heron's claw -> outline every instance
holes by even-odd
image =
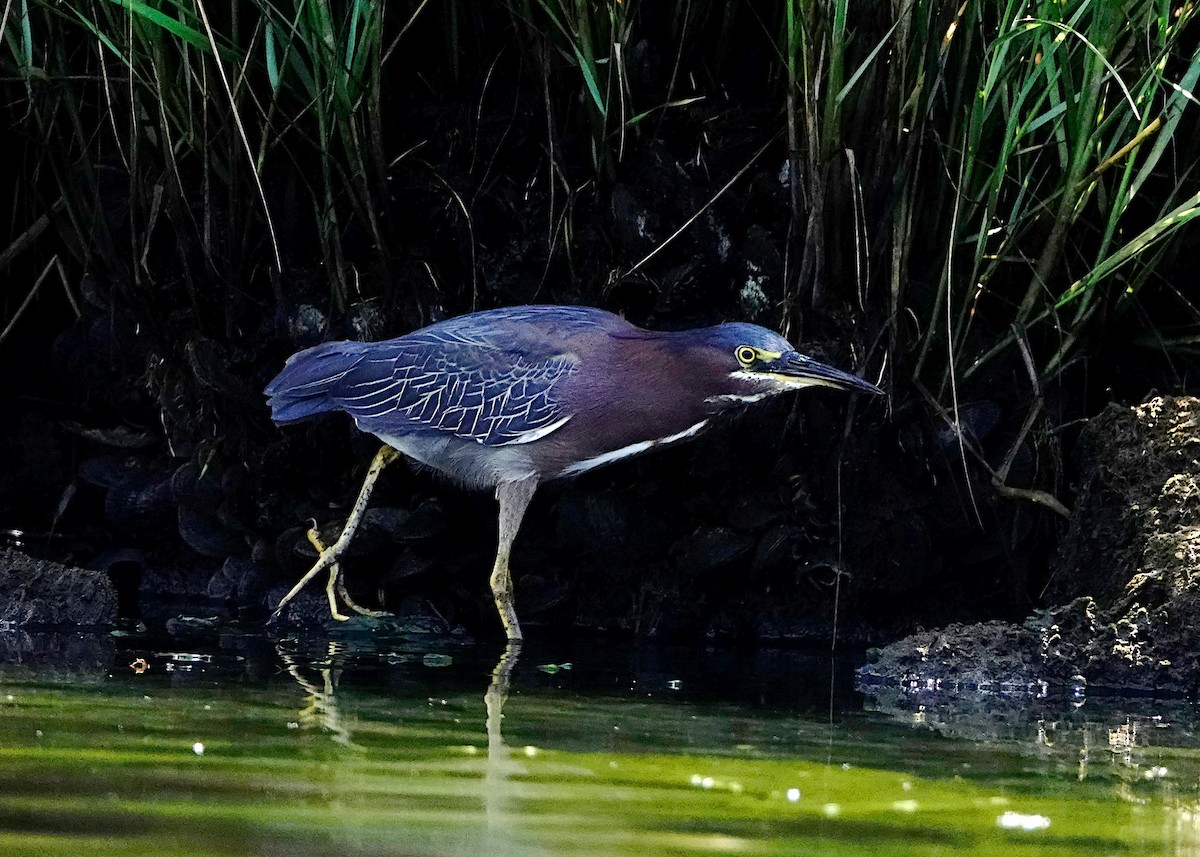
[[[334,544],[327,547],[323,542],[317,528],[317,522],[311,518],[307,536],[308,540],[319,553],[317,561],[309,570],[280,601],[268,620],[269,625],[278,620],[285,605],[295,597],[305,584],[322,571],[328,569],[329,575],[326,591],[332,618],[338,621],[347,621],[350,617],[339,610],[337,600],[339,592],[351,608],[365,615],[378,615],[376,611],[368,611],[355,605],[338,585],[341,575],[338,558],[345,549],[362,519],[367,503],[375,482],[383,468],[400,454],[394,449],[386,445],[375,455],[352,511],[344,526],[341,534]]]

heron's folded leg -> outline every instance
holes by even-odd
[[[316,563],[281,600],[268,621],[273,621],[278,618],[283,607],[312,579],[323,571],[335,565],[339,556],[345,551],[364,515],[375,483],[385,467],[399,456],[399,452],[386,444],[376,454],[369,467],[361,489],[348,519],[338,539],[330,546],[322,550]],[[336,579],[336,571],[332,578]]]
[[[499,534],[497,555],[490,581],[495,603],[509,640],[521,640],[522,636],[514,605],[509,560],[512,546],[526,510],[538,484],[537,477],[531,477],[520,481],[500,483],[495,491],[499,504]]]

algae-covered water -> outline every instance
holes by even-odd
[[[1038,699],[1035,693],[995,697],[864,697],[852,690],[849,670],[826,659],[787,651],[608,647],[585,641],[529,643],[521,650],[420,639],[262,637],[214,631],[206,635],[153,641],[137,637],[9,639],[0,678],[0,854],[9,855],[669,855],[1193,854],[1200,850],[1200,774],[1191,703]]]

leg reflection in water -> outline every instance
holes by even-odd
[[[298,712],[298,724],[306,729],[317,727],[329,732],[334,742],[356,750],[362,749],[352,741],[350,732],[342,720],[335,698],[335,691],[340,675],[346,647],[342,642],[330,640],[328,646],[327,666],[307,659],[302,659],[286,651],[276,642],[276,651],[288,672],[306,693],[307,704]]]
[[[445,734],[462,735],[458,708],[468,722],[479,723],[478,682],[466,698],[455,693],[450,710],[429,709],[419,674],[414,682],[422,688],[418,696],[400,694],[389,702],[381,695],[376,702],[384,710],[353,696],[341,701],[349,715],[344,717],[336,696],[343,667],[361,657],[353,643],[324,640],[322,654],[314,658],[276,643],[276,651],[286,670],[305,695],[294,728],[321,734],[317,746],[331,740],[352,753],[336,748],[310,757],[314,766],[305,768],[303,776],[318,785],[339,808],[343,803],[375,807],[382,815],[368,822],[369,810],[344,814],[330,806],[341,835],[359,838],[370,825],[399,820],[419,830],[430,823],[430,795],[444,797],[447,828],[437,833],[441,854],[480,854],[496,857],[531,854],[529,822],[523,803],[537,787],[525,782],[529,761],[520,749],[514,754],[503,738],[504,708],[512,689],[515,669],[522,650],[520,641],[508,641],[492,671],[483,699],[486,715],[487,757],[477,754],[478,725],[465,748],[473,758],[465,763],[460,750],[446,744]],[[401,651],[402,663],[414,662],[417,656]],[[410,680],[415,679],[407,665],[400,670]],[[353,741],[351,729],[358,731],[362,745]],[[312,750],[311,736],[301,744]],[[479,779],[463,778],[464,769]]]
[[[510,749],[504,742],[502,734],[503,708],[509,695],[512,675],[521,651],[521,640],[510,640],[492,673],[492,680],[484,697],[487,715],[486,726],[488,741],[488,755],[484,778],[484,792],[489,854],[507,854],[505,831],[509,828],[513,817],[506,807],[511,788],[506,782],[511,775],[523,773],[524,766],[510,758]]]

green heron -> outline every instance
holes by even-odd
[[[753,324],[733,323],[677,332],[646,331],[603,309],[561,306],[518,306],[453,317],[392,340],[371,342],[330,341],[294,354],[266,390],[274,421],[283,425],[335,410],[350,414],[358,428],[383,440],[340,537],[328,548],[310,531],[320,559],[278,604],[274,616],[316,575],[328,569],[330,610],[339,618],[334,597],[338,558],[353,537],[379,473],[401,452],[469,487],[494,489],[499,505],[499,542],[490,584],[508,639],[521,640],[509,569],[510,550],[536,486],[696,436],[720,412],[798,388],[818,385],[880,394],[876,385],[797,353],[782,336]]]

